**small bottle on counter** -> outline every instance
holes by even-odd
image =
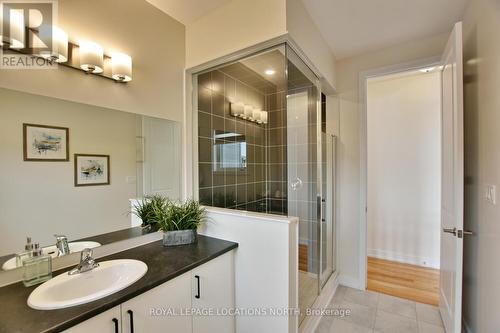
[[[33,245],[31,237],[27,237],[27,241],[25,246],[25,250],[21,252],[16,255],[16,265],[17,267],[21,267],[23,266],[23,262],[24,260],[32,257],[33,251]]]
[[[52,278],[52,258],[50,255],[44,254],[40,247],[39,243],[35,243],[33,251],[32,257],[28,258],[23,261],[24,272],[23,277],[23,284],[27,287],[42,283]]]

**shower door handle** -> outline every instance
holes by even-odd
[[[291,185],[292,189],[296,191],[296,190],[300,189],[303,185],[303,183],[301,179],[299,178],[297,178],[293,181],[292,181],[290,185]]]

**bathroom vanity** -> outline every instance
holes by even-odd
[[[123,290],[89,303],[57,310],[34,310],[27,305],[27,299],[35,287],[25,288],[21,282],[0,288],[0,305],[3,310],[0,314],[0,332],[72,332],[127,333],[172,331],[177,333],[234,332],[235,328],[234,317],[229,315],[218,315],[218,311],[233,309],[235,305],[234,276],[234,253],[239,244],[200,235],[196,244],[168,248],[163,246],[160,240],[98,259],[99,262],[121,259],[130,259],[142,261],[149,267],[146,274],[136,282]],[[54,276],[67,273],[69,268],[54,273]]]

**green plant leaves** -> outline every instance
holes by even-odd
[[[142,227],[153,227],[157,226],[161,231],[193,230],[197,229],[200,224],[204,222],[205,218],[205,209],[200,206],[199,202],[191,199],[181,202],[175,202],[160,195],[152,195],[144,198],[141,202],[136,205],[133,213],[143,221]]]

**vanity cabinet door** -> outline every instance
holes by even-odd
[[[234,251],[231,251],[198,267],[191,271],[192,285],[192,302],[194,311],[193,316],[193,333],[235,333],[235,320],[234,316],[224,314],[235,306],[234,267]]]
[[[165,332],[188,333],[192,333],[192,321],[191,316],[185,314],[185,311],[191,309],[191,274],[188,272],[126,302],[121,305],[122,323],[123,333],[161,333]]]
[[[69,329],[64,331],[64,333],[87,333],[91,332],[108,333],[121,333],[121,316],[120,305],[113,308],[77,325]]]

